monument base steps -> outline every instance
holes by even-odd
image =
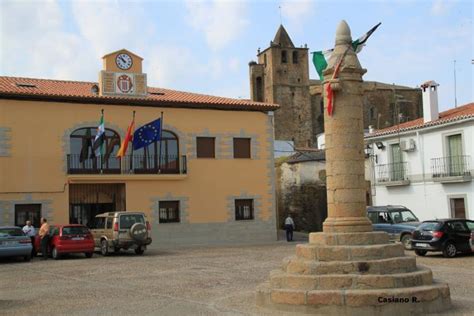
[[[451,307],[449,288],[447,284],[433,282],[431,269],[422,266],[416,267],[416,257],[404,255],[403,245],[396,243],[388,243],[388,234],[380,232],[332,233],[310,233],[310,243],[296,245],[296,255],[283,260],[282,269],[271,271],[269,281],[262,284],[257,288],[257,305],[264,308],[270,308],[284,311],[315,314],[354,315],[406,315],[439,312]]]

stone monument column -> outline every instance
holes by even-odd
[[[309,243],[296,245],[296,255],[284,259],[282,268],[271,271],[269,280],[257,287],[256,302],[259,307],[301,313],[343,315],[408,315],[438,312],[449,309],[451,304],[448,284],[435,282],[430,269],[416,265],[416,256],[405,256],[404,246],[400,242],[390,243],[388,233],[372,231],[372,226],[366,215],[364,175],[362,77],[366,70],[362,68],[351,46],[352,41],[349,27],[343,20],[337,28],[335,49],[329,61],[324,80],[325,88],[329,84],[334,92],[332,116],[327,113],[328,103],[325,99],[325,122],[328,217],[323,226],[323,232],[310,232]],[[337,69],[337,76],[332,76]]]
[[[328,115],[328,103],[325,99],[325,109],[324,113],[327,189],[328,216],[322,227],[325,232],[363,232],[372,230],[372,226],[366,215],[366,194],[364,160],[363,107],[363,100],[362,75],[367,71],[361,67],[356,54],[351,47],[352,41],[350,30],[346,22],[342,20],[337,29],[335,47],[324,73],[324,88],[329,83],[334,91],[334,106],[332,115]],[[342,59],[342,63],[336,79],[332,79],[337,65]]]

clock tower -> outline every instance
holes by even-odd
[[[147,87],[146,74],[142,73],[142,64],[143,58],[125,49],[123,49],[103,56],[103,69],[99,74],[99,88],[100,94],[105,96],[109,95],[114,96],[130,96],[143,97],[147,95]]]

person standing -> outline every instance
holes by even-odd
[[[41,239],[41,250],[43,258],[43,260],[47,260],[48,254],[49,234],[50,227],[45,218],[41,218],[41,226],[39,231],[39,235]]]
[[[290,213],[287,217],[285,220],[285,224],[286,236],[288,242],[289,242],[293,240],[293,230],[295,229],[295,225]]]
[[[36,229],[35,228],[31,223],[32,222],[28,220],[27,219],[26,224],[22,229],[26,236],[30,237],[32,245],[32,257],[34,253],[34,241],[36,233]]]

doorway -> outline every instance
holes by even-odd
[[[69,223],[74,224],[80,224],[87,225],[98,214],[108,212],[125,211],[125,184],[72,184],[69,188]]]
[[[454,218],[460,218],[465,219],[466,217],[465,203],[465,199],[463,198],[451,198],[450,201],[451,213],[451,217]]]

